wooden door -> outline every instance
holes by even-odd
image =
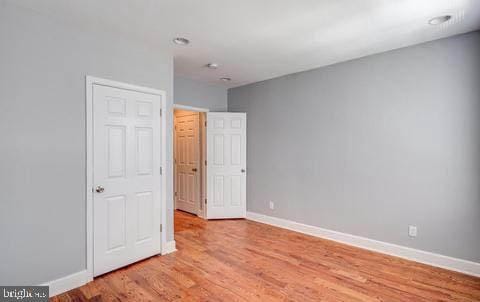
[[[176,176],[175,183],[175,205],[177,209],[197,215],[199,210],[201,194],[200,152],[199,117],[199,113],[195,112],[189,112],[181,111],[181,113],[177,113],[175,119],[175,172]]]
[[[246,113],[208,112],[207,117],[207,219],[234,218],[246,218]]]

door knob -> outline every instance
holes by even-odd
[[[241,172],[244,173],[247,171],[245,169],[241,169]]]
[[[96,186],[95,190],[97,193],[101,193],[104,192],[105,189],[103,189],[105,188],[99,185],[97,186]]]
[[[197,172],[197,168],[193,168],[192,170],[193,172]]]

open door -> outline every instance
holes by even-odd
[[[200,149],[199,112],[181,111],[176,113],[175,118],[175,208],[187,212],[198,215],[201,195],[201,186]]]
[[[208,112],[207,118],[207,218],[212,219],[235,218],[246,218],[246,113],[212,112]]]

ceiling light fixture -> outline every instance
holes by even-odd
[[[177,37],[173,39],[173,42],[178,45],[187,45],[191,42],[187,39],[182,37]]]
[[[220,66],[216,63],[209,63],[205,65],[207,66],[206,67],[210,69],[216,69]]]
[[[225,82],[227,82],[231,81],[231,78],[227,77],[223,77],[219,79],[223,81]]]
[[[446,22],[450,20],[453,17],[450,15],[446,15],[442,16],[439,16],[431,19],[427,22],[431,25],[438,25]]]

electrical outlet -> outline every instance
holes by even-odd
[[[269,207],[272,211],[274,208],[274,203],[275,202],[271,201],[269,203]]]
[[[417,227],[412,225],[410,225],[408,231],[409,236],[412,237],[416,237],[417,235]]]

